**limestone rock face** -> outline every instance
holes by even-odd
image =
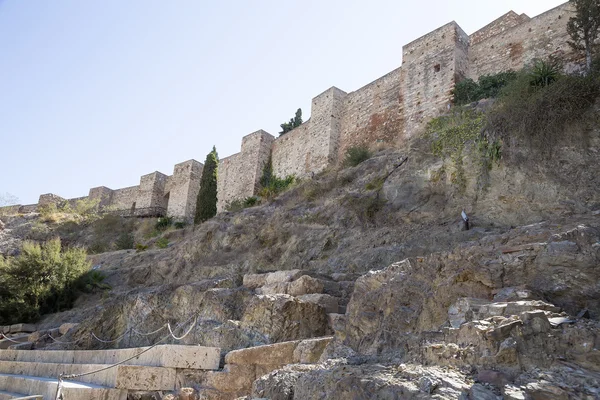
[[[246,329],[251,329],[261,333],[267,337],[270,342],[276,342],[301,339],[322,336],[326,333],[327,323],[327,316],[324,308],[316,304],[302,301],[289,295],[260,295],[253,297],[249,303],[241,320],[241,326]]]

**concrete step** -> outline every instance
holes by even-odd
[[[29,334],[24,334],[26,335],[15,336],[17,337],[11,337],[9,341],[9,339],[4,339],[0,340],[0,349],[7,349],[11,346],[16,344],[20,344],[24,343],[28,341]]]
[[[24,400],[26,399],[31,400],[41,400],[44,398],[40,396],[30,396],[23,394],[13,393],[5,391],[0,391],[0,400],[17,400],[15,399]]]
[[[58,389],[58,379],[19,375],[0,374],[0,390],[11,392],[23,393],[27,396],[32,395],[42,395],[44,400],[54,400]],[[106,388],[102,386],[88,383],[69,381],[64,381],[62,388],[63,398],[71,400],[126,400],[127,396],[127,390]]]
[[[131,360],[127,361],[124,365],[134,365],[158,367],[190,369],[209,370],[215,370],[219,369],[220,349],[213,347],[178,345],[160,345]],[[149,347],[136,348],[104,350],[0,350],[0,361],[14,361],[44,363],[73,364],[114,364],[134,356]]]
[[[175,390],[176,380],[176,368],[136,366],[121,365],[113,368],[76,378],[77,381],[113,388],[136,390],[165,390],[170,391]],[[58,378],[59,374],[69,375],[85,373],[96,371],[106,368],[108,364],[70,364],[5,361],[0,361],[0,373],[14,375],[19,375],[49,378]]]

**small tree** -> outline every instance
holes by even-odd
[[[301,125],[303,121],[302,118],[302,110],[299,108],[296,112],[295,117],[290,119],[290,121],[286,123],[281,124],[280,126],[283,130],[278,134],[281,136],[287,133],[297,127]]]
[[[196,209],[194,221],[197,224],[205,221],[216,215],[217,211],[217,190],[218,156],[215,145],[212,150],[207,156],[202,173],[199,193],[198,193]]]
[[[592,66],[593,49],[594,41],[597,39],[600,32],[600,0],[570,0],[575,9],[575,16],[571,17],[567,26],[567,31],[572,40],[568,42],[573,49],[585,52],[586,60],[586,72],[590,73]]]
[[[19,203],[19,199],[15,196],[9,193],[0,193],[0,207],[6,206],[15,205]]]

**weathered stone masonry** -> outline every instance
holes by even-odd
[[[256,195],[263,166],[271,153],[274,173],[279,176],[294,175],[301,177],[309,176],[339,162],[350,147],[357,146],[401,146],[406,139],[418,133],[429,119],[451,107],[453,89],[456,83],[465,78],[477,79],[482,75],[520,69],[534,60],[557,56],[566,61],[565,69],[573,71],[581,65],[581,56],[573,53],[567,42],[566,26],[570,15],[570,4],[566,3],[533,18],[511,11],[469,36],[453,21],[402,47],[402,66],[350,94],[333,87],[313,98],[310,119],[289,133],[277,138],[262,130],[243,137],[240,152],[220,160],[218,178],[218,212],[223,211],[230,201]],[[135,216],[165,214],[187,221],[193,219],[202,168],[202,164],[192,160],[176,165],[172,177],[157,172],[141,177],[140,185],[128,188],[113,190],[103,187],[90,189],[89,198],[100,198],[100,204]],[[53,195],[41,195],[39,204],[65,200]],[[21,212],[35,210],[37,205],[21,206]]]

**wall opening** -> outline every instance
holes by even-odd
[[[441,66],[442,65],[438,64],[434,66],[434,72],[440,72],[441,68]]]

